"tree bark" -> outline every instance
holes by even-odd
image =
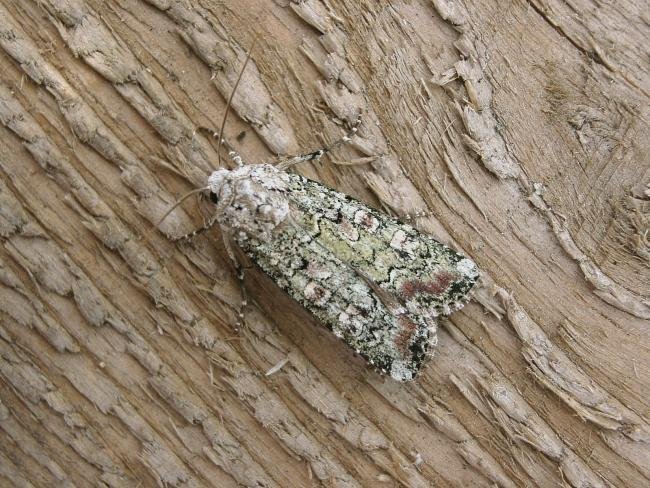
[[[0,0],[0,236],[0,486],[161,486],[276,487],[443,486],[640,487],[650,485],[649,364],[650,274],[650,103],[650,20],[645,2],[415,0],[409,2],[145,0]],[[235,95],[224,138],[250,163],[313,150],[340,137],[359,111],[364,114],[359,136],[320,163],[300,165],[295,170],[407,221],[477,261],[483,276],[470,304],[441,322],[436,354],[413,383],[398,383],[377,374],[258,270],[250,269],[245,282],[251,301],[242,330],[234,330],[241,291],[217,229],[181,246],[170,239],[199,226],[209,205],[192,199],[153,227],[181,193],[202,186],[219,161],[215,140],[228,99],[256,34],[259,39]]]

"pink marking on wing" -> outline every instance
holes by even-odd
[[[375,232],[379,224],[376,218],[369,213],[360,210],[355,213],[354,218],[354,222],[359,225],[366,229],[368,232],[373,233]]]
[[[405,315],[401,315],[398,319],[398,323],[401,328],[397,333],[394,340],[395,345],[405,358],[408,354],[408,349],[417,330],[417,325]]]
[[[448,289],[450,284],[458,278],[457,274],[446,271],[442,271],[433,276],[432,280],[427,281],[417,280],[411,280],[403,283],[400,288],[400,292],[403,298],[408,300],[416,295],[421,294],[436,295],[440,296]]]
[[[344,217],[339,225],[340,230],[347,239],[351,241],[357,241],[359,238],[359,233],[352,223]]]

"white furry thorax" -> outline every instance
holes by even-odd
[[[220,169],[212,173],[208,179],[208,189],[217,197],[216,210],[216,220],[222,227],[239,237],[249,236],[264,241],[271,240],[274,229],[285,221],[289,213],[289,202],[284,194],[288,187],[288,179],[285,173],[268,164],[257,164],[253,165],[245,165],[235,169]]]

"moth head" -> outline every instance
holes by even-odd
[[[216,204],[219,200],[219,198],[223,185],[230,170],[224,169],[220,169],[211,173],[208,179],[207,189],[209,192],[209,197],[212,202]]]

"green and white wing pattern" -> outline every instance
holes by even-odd
[[[435,317],[459,308],[479,275],[473,262],[417,230],[350,197],[295,174],[281,173],[283,183],[270,188],[288,201],[288,216],[272,230],[272,238],[258,238],[242,231],[234,237],[246,254],[284,290],[313,314],[335,334],[382,372],[388,373],[397,380],[410,380],[415,376],[436,340]]]

